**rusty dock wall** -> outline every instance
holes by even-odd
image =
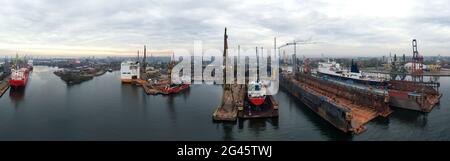
[[[358,134],[366,131],[366,127],[364,125],[373,119],[379,116],[385,116],[390,115],[391,111],[387,104],[384,96],[380,96],[376,94],[370,93],[370,94],[363,90],[355,89],[307,75],[301,74],[295,76],[291,74],[283,73],[280,78],[280,85],[287,90],[295,97],[302,101],[306,106],[337,128],[344,132]]]

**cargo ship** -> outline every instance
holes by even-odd
[[[167,85],[161,89],[162,93],[167,94],[177,93],[190,87],[190,84],[186,83],[176,84],[172,83]]]
[[[352,61],[351,70],[346,70],[342,69],[341,65],[337,62],[328,60],[327,62],[319,62],[318,65],[317,74],[320,76],[330,77],[336,79],[359,84],[369,85],[377,88],[380,87],[384,87],[388,85],[387,81],[389,80],[386,78],[375,76],[371,76],[360,71],[357,65],[357,64]]]
[[[139,62],[131,61],[125,61],[121,63],[120,74],[121,72],[121,82],[124,83],[134,83],[132,82],[140,78],[140,67]]]
[[[160,89],[163,94],[174,94],[182,91],[190,87],[191,83],[185,80],[188,80],[187,77],[182,77],[180,82],[174,82],[171,80],[172,78],[170,75],[168,84],[165,85]]]
[[[29,70],[26,68],[22,68],[18,67],[16,68],[11,70],[11,77],[9,81],[10,86],[13,88],[18,88],[25,87],[27,83],[29,75]]]
[[[22,88],[25,87],[28,81],[29,74],[29,70],[27,66],[24,62],[25,61],[19,60],[18,54],[16,54],[16,59],[11,69],[11,74],[9,82],[8,80],[10,87],[12,87],[14,89],[18,88]]]
[[[262,83],[258,82],[252,82],[248,84],[248,87],[247,96],[251,104],[256,105],[254,106],[259,106],[263,104],[265,102],[266,98],[266,90]]]

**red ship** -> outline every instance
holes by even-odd
[[[177,93],[181,91],[190,87],[190,84],[170,84],[165,87],[161,89],[162,92],[166,94]]]
[[[12,69],[11,72],[11,79],[9,81],[10,86],[13,88],[25,87],[27,83],[29,75],[29,70],[26,68],[21,68],[17,69]]]
[[[265,102],[266,98],[266,93],[265,89],[261,83],[257,82],[253,82],[249,84],[248,85],[248,98],[251,103],[252,104],[257,106],[261,105]]]

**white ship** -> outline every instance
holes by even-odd
[[[33,70],[33,60],[28,60],[27,64],[28,66],[27,67],[30,71]]]
[[[121,70],[120,68],[121,75],[121,79],[122,83],[132,83],[134,79],[135,80],[136,80],[140,78],[140,65],[138,62],[132,61],[125,61],[121,63]]]
[[[266,96],[266,89],[262,83],[260,82],[252,82],[248,84],[248,97],[250,101],[252,104],[257,106],[261,105],[265,102]]]
[[[388,78],[383,77],[379,76],[371,75],[361,72],[356,65],[357,64],[352,64],[351,69],[352,70],[344,70],[338,62],[328,60],[327,62],[320,62],[318,63],[318,67],[317,74],[323,76],[327,76],[336,79],[345,80],[345,81],[349,80],[355,82],[353,83],[358,83],[367,85],[378,86],[385,86],[388,79]]]

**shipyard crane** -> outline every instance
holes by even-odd
[[[291,46],[293,45],[294,46],[293,63],[293,67],[294,73],[297,72],[297,59],[296,57],[297,45],[301,45],[318,44],[322,42],[320,42],[312,41],[312,37],[308,38],[310,39],[302,40],[295,40],[292,42],[287,43],[284,45],[282,45],[279,47],[278,48],[280,52],[280,49],[284,47]]]
[[[233,94],[234,93],[230,84],[223,83],[225,84],[222,85],[223,89],[223,96],[221,105],[223,106],[223,105],[227,103],[231,103],[234,107],[234,102],[235,100]],[[227,28],[225,28],[224,35],[224,41],[223,60],[223,64],[222,64],[224,68],[223,69],[223,81],[226,81],[226,71],[228,52],[228,41]]]
[[[413,76],[414,81],[416,81],[416,78],[419,78],[419,81],[422,82],[423,80],[423,56],[419,55],[419,53],[417,47],[417,43],[416,39],[413,39],[412,41],[413,53],[412,68],[412,72],[411,72]]]

